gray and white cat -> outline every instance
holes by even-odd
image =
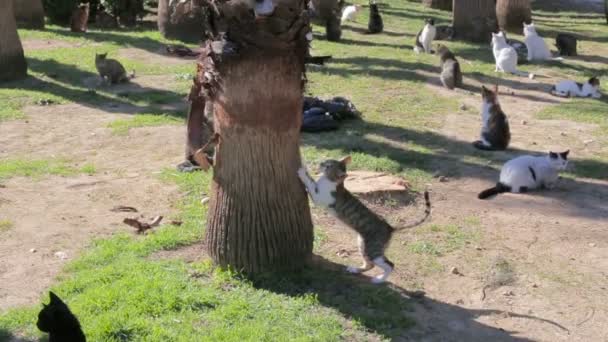
[[[592,77],[584,84],[580,83],[570,80],[565,80],[560,82],[556,85],[552,87],[551,94],[562,97],[586,97],[601,98],[601,95],[599,91],[600,82],[598,77]]]
[[[134,72],[128,76],[126,71],[122,64],[116,60],[107,58],[107,53],[102,54],[96,54],[95,58],[95,62],[96,68],[99,74],[103,81],[108,80],[112,84],[127,82],[134,77]]]
[[[538,157],[526,155],[515,158],[509,161],[502,167],[499,181],[495,187],[482,191],[478,196],[479,199],[484,199],[505,192],[524,193],[530,190],[545,188],[550,189],[554,188],[559,178],[559,172],[565,170],[567,166],[569,150],[564,152],[558,153],[551,152],[547,155]]]
[[[527,60],[530,61],[539,60],[537,61],[552,60],[561,60],[561,57],[554,59],[544,39],[537,34],[534,23],[529,24],[523,23],[524,29],[523,28],[525,39],[524,39],[527,49],[528,53]]]
[[[434,25],[434,19],[430,18],[425,20],[425,25],[421,31],[419,31],[415,38],[415,42],[414,51],[418,53],[424,52],[427,53],[432,53],[432,49],[431,45],[433,40],[435,39],[436,33],[436,28]]]
[[[461,70],[460,65],[455,56],[446,46],[439,44],[437,46],[437,53],[440,58],[440,62],[441,70],[440,79],[445,88],[452,90],[455,88],[462,88],[463,84],[463,78]]]
[[[518,59],[518,55],[515,49],[507,43],[505,35],[502,31],[498,33],[492,33],[492,39],[491,43],[496,64],[495,72],[506,72],[521,76],[527,76],[532,79],[535,75],[517,70]]]
[[[394,232],[399,230],[416,226],[424,222],[430,216],[431,208],[428,192],[424,192],[425,204],[425,215],[419,220],[406,226],[394,228],[382,218],[368,208],[344,187],[344,181],[347,177],[346,166],[351,160],[350,156],[339,160],[327,160],[320,164],[321,177],[315,182],[302,166],[298,171],[298,175],[315,204],[326,208],[340,220],[358,233],[358,243],[364,262],[361,267],[348,267],[347,271],[351,273],[361,273],[369,270],[376,266],[380,267],[384,273],[372,279],[372,283],[383,283],[394,269],[394,264],[386,258],[385,251],[388,246]]]
[[[511,137],[509,124],[506,115],[502,110],[497,98],[498,94],[498,86],[496,85],[493,91],[482,85],[482,126],[480,140],[474,142],[473,146],[482,150],[505,150],[508,146]]]

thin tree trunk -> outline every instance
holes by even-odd
[[[455,34],[455,38],[465,40],[476,42],[489,42],[491,39],[491,32],[496,32],[498,28],[495,9],[495,0],[453,0],[453,23]]]
[[[341,38],[341,15],[344,4],[344,0],[311,0],[317,16],[316,22],[325,26],[327,40],[332,41],[339,41]]]
[[[496,12],[499,25],[501,29],[507,31],[515,33],[522,34],[523,30],[523,22],[528,24],[532,21],[531,12],[530,0],[497,0],[496,5]]]
[[[446,11],[452,11],[452,7],[453,5],[452,0],[423,0],[423,4],[427,7]]]
[[[42,3],[42,0],[13,0],[14,10],[16,20],[18,27],[34,29],[44,29],[45,22],[44,21],[44,11]]]
[[[23,78],[27,75],[27,66],[22,47],[17,30],[16,22],[13,13],[13,0],[0,0],[0,81],[8,81]]]
[[[216,146],[212,185],[205,242],[206,249],[215,263],[251,273],[263,271],[299,269],[308,261],[312,252],[313,231],[307,196],[297,176],[301,161],[299,148],[304,79],[304,59],[308,52],[306,36],[310,31],[306,9],[306,0],[284,0],[278,3],[272,16],[252,19],[249,8],[222,2],[218,8],[222,16],[214,16],[211,27],[225,27],[228,34],[212,33],[213,39],[208,41],[201,61],[196,83],[201,83],[201,95],[214,103],[214,130],[220,137]]]

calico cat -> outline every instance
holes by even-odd
[[[87,32],[87,27],[89,15],[89,3],[82,3],[73,11],[71,19],[71,32]]]
[[[555,45],[557,48],[561,56],[577,56],[577,39],[574,35],[565,33],[559,33],[556,37],[556,41]]]
[[[536,157],[527,155],[518,157],[509,161],[502,167],[499,181],[495,187],[482,191],[478,196],[479,199],[484,199],[505,192],[524,193],[530,190],[542,188],[550,189],[554,188],[559,177],[559,172],[565,170],[568,163],[569,150],[561,153],[550,152],[547,156]]]
[[[515,49],[511,46],[507,44],[505,35],[502,31],[498,33],[492,33],[492,39],[491,43],[496,63],[495,72],[506,72],[521,76],[527,76],[532,79],[535,75],[517,70],[518,59],[518,55]]]
[[[569,80],[561,81],[557,85],[553,86],[551,90],[551,94],[562,97],[586,97],[601,98],[601,95],[599,91],[600,82],[598,77],[592,77],[584,84]]]
[[[434,53],[431,49],[431,44],[437,34],[434,19],[430,18],[425,20],[425,25],[421,31],[419,31],[415,38],[415,42],[414,51],[418,53],[424,52],[427,53]]]
[[[390,225],[382,218],[368,208],[344,187],[344,181],[347,177],[346,166],[351,160],[350,156],[339,160],[328,160],[321,163],[320,168],[323,174],[316,182],[309,176],[305,168],[301,167],[298,171],[298,175],[315,204],[328,208],[331,213],[358,233],[358,239],[359,249],[364,260],[363,267],[348,267],[347,271],[351,273],[359,273],[367,271],[376,266],[380,267],[384,273],[372,279],[372,283],[383,283],[394,269],[394,264],[386,258],[385,253],[393,233],[399,230],[416,226],[424,222],[430,216],[431,208],[428,192],[424,192],[425,204],[426,208],[424,217],[414,223],[403,227],[395,228]]]
[[[463,84],[463,79],[460,67],[460,65],[455,56],[446,46],[439,44],[437,47],[437,53],[440,58],[440,65],[442,70],[440,77],[442,84],[447,88],[451,90],[457,87],[461,88]]]
[[[496,85],[493,91],[482,85],[482,97],[483,101],[482,110],[482,119],[481,140],[473,142],[473,146],[482,150],[504,150],[507,148],[511,138],[509,124],[506,116],[501,108],[497,98],[498,92],[498,86]]]
[[[542,37],[540,37],[536,31],[534,23],[529,24],[523,23],[524,29],[525,42],[528,52],[527,61],[539,60],[540,61],[552,59],[552,55],[546,43]]]
[[[85,342],[86,338],[82,330],[79,322],[75,315],[70,310],[66,304],[56,295],[52,292],[50,292],[50,301],[49,305],[43,304],[43,308],[38,315],[37,328],[42,331],[49,334],[49,342]]]
[[[368,32],[373,34],[376,33],[381,33],[383,30],[383,21],[378,8],[377,4],[373,0],[370,4],[370,13],[368,25]]]
[[[355,21],[357,15],[362,6],[359,5],[352,5],[345,7],[342,13],[341,22],[343,24],[347,21]]]
[[[126,71],[122,64],[116,60],[107,58],[107,53],[102,54],[96,54],[95,59],[95,64],[98,72],[102,80],[108,80],[112,84],[127,82],[134,77],[134,72],[128,76]]]

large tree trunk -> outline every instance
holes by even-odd
[[[42,3],[42,0],[12,0],[14,5],[14,11],[16,20],[19,27],[34,29],[44,29],[44,11]]]
[[[452,0],[423,0],[423,4],[428,7],[435,9],[443,10],[448,11],[452,11],[452,7],[453,5]]]
[[[523,30],[523,24],[524,22],[528,24],[531,22],[531,11],[530,0],[497,0],[496,5],[496,12],[499,25],[501,29],[507,31],[515,33],[522,34]]]
[[[453,24],[455,32],[455,38],[476,42],[485,43],[491,41],[491,32],[496,32],[498,28],[495,10],[495,0],[453,0]]]
[[[27,66],[22,46],[18,35],[16,23],[13,12],[13,0],[0,0],[0,81],[7,81],[19,79],[25,77],[27,73]]]
[[[297,170],[301,164],[299,147],[304,81],[304,59],[308,52],[306,34],[310,32],[305,0],[275,0],[276,8],[271,16],[252,18],[251,10],[244,5],[234,5],[235,2],[220,2],[209,26],[218,30],[211,33],[200,61],[194,89],[200,86],[199,96],[214,103],[214,131],[220,136],[215,151],[212,185],[205,242],[206,249],[215,263],[250,273],[268,271],[297,269],[305,265],[312,253],[313,232],[307,195],[297,176]],[[202,104],[197,101],[197,113],[191,113],[192,117],[202,115]]]

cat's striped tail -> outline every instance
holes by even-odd
[[[430,217],[431,213],[431,206],[430,199],[428,191],[425,191],[424,194],[425,205],[425,209],[424,216],[420,219],[415,222],[412,223],[404,226],[396,227],[395,230],[396,231],[415,227],[423,223]]]
[[[498,194],[511,191],[511,187],[507,185],[505,185],[499,182],[500,183],[497,183],[495,187],[487,189],[479,193],[478,198],[481,199],[486,199],[492,196],[494,196]]]

